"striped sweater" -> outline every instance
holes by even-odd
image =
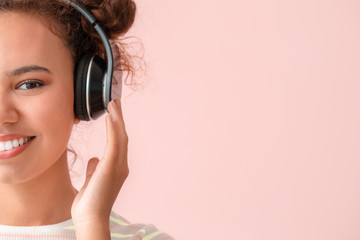
[[[49,240],[47,239],[56,240],[76,240],[75,228],[72,219],[70,219],[56,224],[37,226],[16,226],[0,225],[0,240]],[[112,212],[109,221],[110,225],[111,239],[114,240],[174,240],[174,238],[167,234],[158,230],[154,225],[150,224],[138,223],[132,224],[122,217],[113,211]]]

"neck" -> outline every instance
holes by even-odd
[[[72,186],[68,168],[66,150],[59,160],[42,174],[28,182],[17,184],[0,184],[0,192],[5,194],[0,194],[0,225],[23,226],[34,226],[55,224],[67,220],[71,218],[71,205],[77,193],[76,189]]]

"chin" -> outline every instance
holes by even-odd
[[[37,178],[39,175],[34,172],[34,170],[27,170],[23,167],[20,169],[15,168],[10,166],[5,166],[0,164],[0,184],[12,185],[17,184],[23,184],[27,182],[29,182]]]

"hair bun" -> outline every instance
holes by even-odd
[[[131,0],[84,0],[80,2],[85,8],[91,12],[98,21],[101,26],[107,35],[111,39],[115,39],[124,34],[128,31],[134,22],[136,10],[136,4]]]

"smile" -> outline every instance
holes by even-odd
[[[35,137],[26,137],[24,138],[15,139],[6,141],[0,141],[0,151],[4,151],[13,150],[11,149],[16,148],[25,144],[33,138]]]
[[[15,139],[4,141],[0,141],[0,159],[5,159],[14,157],[18,155],[26,149],[32,142],[32,140],[36,137],[32,136],[34,137],[27,137]]]

